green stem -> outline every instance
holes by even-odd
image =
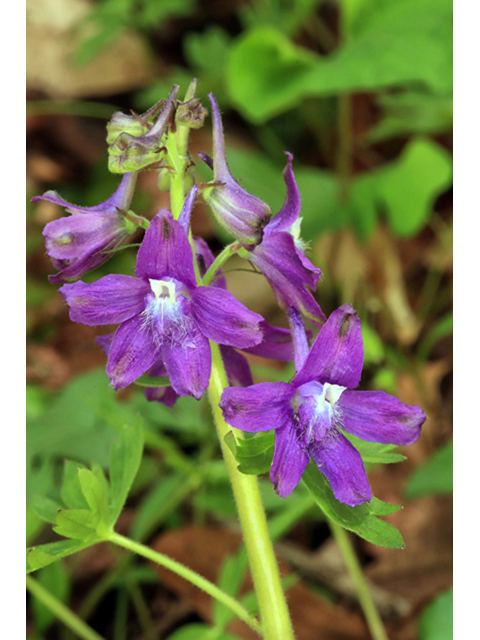
[[[163,554],[157,552],[149,547],[125,537],[115,532],[111,532],[108,537],[109,541],[132,552],[142,556],[176,573],[213,597],[223,604],[233,612],[251,628],[261,636],[261,629],[258,623],[238,601],[224,592],[215,585],[187,567]]]
[[[227,433],[232,430],[237,437],[242,437],[240,432],[226,424],[219,405],[223,389],[229,386],[218,345],[211,342],[212,354],[212,370],[208,392],[223,454],[229,473],[240,519],[261,617],[263,636],[266,640],[293,640],[294,636],[289,614],[280,578],[278,567],[269,534],[265,515],[256,476],[243,474],[238,471],[236,460],[224,440]]]
[[[56,598],[39,583],[30,576],[26,575],[26,585],[31,594],[46,606],[50,611],[79,637],[85,640],[103,640],[103,638],[84,622],[67,607]]]
[[[345,564],[356,589],[357,595],[373,640],[389,640],[381,618],[372,597],[366,580],[359,562],[352,545],[348,532],[329,518],[328,523],[343,557]]]
[[[210,285],[219,270],[222,266],[232,255],[238,251],[239,246],[237,241],[226,246],[216,258],[205,274],[201,283],[204,287]]]

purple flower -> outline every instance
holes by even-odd
[[[146,372],[161,358],[164,364],[174,390],[180,395],[192,395],[199,400],[208,386],[211,367],[211,355],[209,339],[215,342],[240,348],[252,347],[262,342],[261,316],[248,310],[227,291],[216,287],[197,286],[189,240],[181,222],[174,220],[171,213],[160,209],[147,230],[137,255],[136,276],[109,275],[92,284],[80,282],[63,286],[60,291],[70,307],[70,319],[92,326],[121,323],[113,338],[108,357],[107,373],[115,390],[125,387]],[[189,193],[187,200],[190,207],[194,200]]]
[[[203,190],[204,197],[210,206],[218,222],[244,246],[250,248],[261,241],[263,234],[263,229],[272,215],[271,208],[259,198],[251,194],[241,187],[231,174],[226,159],[225,145],[221,115],[216,101],[212,93],[208,95],[212,108],[213,130],[213,161],[214,181],[211,186]],[[203,154],[199,154],[210,166],[211,160]]]
[[[255,346],[241,349],[245,352],[266,358],[284,361],[293,361],[293,353],[292,336],[290,330],[272,326],[262,319],[260,326],[263,336],[262,342]],[[230,386],[248,386],[254,384],[248,362],[244,355],[236,351],[232,346],[220,345],[220,350]],[[159,386],[157,387],[146,387],[145,392],[147,400],[160,402],[172,407],[180,395],[170,386]],[[197,262],[202,276],[214,261],[214,257],[206,242],[197,236],[194,240]],[[185,230],[188,230],[190,212],[198,190],[195,186],[188,195],[179,220]],[[158,377],[164,377],[168,375],[161,356],[148,371],[148,375]],[[114,334],[97,337],[97,342],[108,356]],[[225,277],[217,277],[211,286],[226,289]]]
[[[294,337],[296,374],[291,383],[260,383],[247,388],[229,388],[224,391],[220,405],[227,422],[238,429],[253,433],[275,429],[275,447],[270,476],[278,496],[287,497],[298,483],[311,457],[329,482],[335,496],[341,502],[353,507],[372,499],[372,495],[361,456],[344,435],[342,429],[364,440],[399,445],[408,445],[416,441],[426,417],[420,407],[410,406],[381,391],[352,391],[360,382],[363,360],[363,347],[360,322],[354,309],[349,305],[344,305],[332,313],[309,351],[305,332],[298,312],[293,308],[288,311]]]
[[[282,208],[265,227],[262,241],[249,254],[247,259],[259,268],[267,279],[280,306],[286,310],[292,306],[308,316],[317,324],[323,323],[326,319],[314,297],[307,287],[315,290],[316,285],[321,276],[321,270],[313,265],[303,252],[304,246],[299,237],[301,219],[299,215],[301,207],[300,194],[293,174],[292,163],[293,157],[291,153],[287,152],[288,162],[283,174],[287,189],[286,199]]]
[[[45,238],[47,254],[51,257],[53,265],[60,271],[56,274],[48,277],[51,282],[60,283],[73,281],[107,261],[110,257],[109,251],[122,245],[126,238],[135,231],[136,225],[125,218],[118,210],[127,211],[130,205],[138,173],[127,173],[123,178],[115,193],[104,203],[90,207],[78,206],[67,202],[54,191],[48,191],[41,196],[35,196],[31,201],[47,200],[64,207],[72,216],[60,218],[47,224],[43,232]]]

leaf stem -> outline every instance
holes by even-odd
[[[224,440],[227,433],[232,430],[238,437],[242,437],[241,433],[228,425],[223,418],[219,403],[224,389],[228,383],[218,344],[211,342],[212,354],[212,370],[208,392],[224,458],[229,472],[243,534],[260,611],[263,636],[266,640],[293,640],[294,636],[288,609],[270,536],[256,476],[243,474],[238,471],[236,460]]]
[[[363,612],[373,640],[388,640],[384,626],[371,594],[360,564],[352,545],[348,532],[343,528],[332,520],[328,518],[328,523],[342,555],[346,566],[355,587],[358,597],[359,602]]]
[[[43,586],[30,576],[26,575],[26,586],[30,593],[36,598],[56,616],[60,620],[79,637],[85,640],[103,640],[102,637],[48,591]]]
[[[252,629],[261,635],[261,629],[258,623],[238,601],[227,594],[212,583],[187,567],[163,554],[155,551],[149,547],[130,539],[115,532],[111,532],[107,539],[111,542],[130,551],[142,556],[176,573],[213,597],[223,604],[233,612]]]
[[[203,286],[207,286],[211,284],[215,277],[217,273],[222,266],[232,255],[238,251],[239,246],[237,242],[233,242],[225,247],[221,252],[216,258],[205,274],[203,278],[201,283]]]

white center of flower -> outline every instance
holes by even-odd
[[[157,300],[168,297],[169,301],[172,303],[176,302],[177,295],[175,283],[171,281],[149,279],[150,284],[152,292],[154,293]]]
[[[315,400],[317,404],[321,406],[327,401],[333,406],[339,399],[346,388],[338,385],[328,383],[324,383],[323,388],[321,394],[315,394]]]

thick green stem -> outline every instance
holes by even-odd
[[[361,567],[350,540],[349,534],[346,530],[329,519],[329,525],[345,562],[345,564],[355,586],[356,592],[373,640],[389,640],[382,621],[372,597]]]
[[[56,598],[39,583],[30,576],[26,575],[26,585],[31,594],[41,602],[60,620],[78,636],[84,640],[104,640],[101,636],[78,617],[72,611]]]
[[[223,417],[219,404],[224,389],[228,384],[218,345],[211,342],[212,354],[212,370],[208,393],[224,457],[230,477],[239,515],[260,612],[263,636],[267,640],[293,640],[294,636],[288,609],[280,579],[278,567],[269,534],[256,476],[243,474],[238,471],[236,460],[224,440],[227,433],[232,430],[237,437],[242,437],[240,432],[227,425]]]
[[[224,592],[215,585],[187,567],[163,554],[159,553],[144,545],[112,531],[108,537],[109,541],[132,552],[142,556],[174,572],[215,598],[233,612],[251,628],[261,636],[261,629],[258,623],[238,601]]]

